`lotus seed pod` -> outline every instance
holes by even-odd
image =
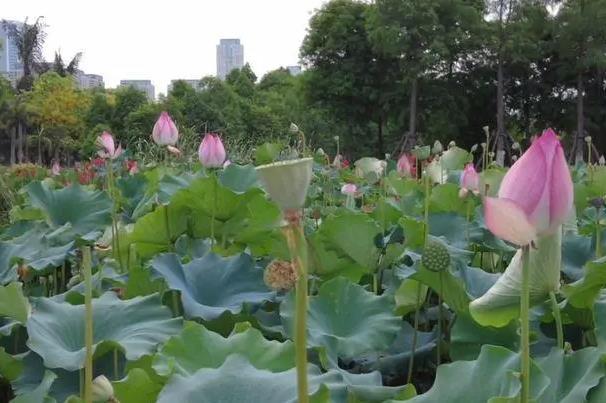
[[[478,144],[477,143],[472,146],[470,151],[472,152],[470,153],[474,153],[476,152],[478,148]]]
[[[599,165],[606,165],[606,159],[604,155],[601,155],[598,161]]]
[[[93,380],[92,387],[92,395],[93,401],[98,402],[102,402],[113,401],[114,397],[114,391],[113,387],[111,383],[104,375],[100,375]]]
[[[319,156],[324,156],[326,155],[324,150],[322,148],[318,148],[316,151],[316,154]]]
[[[515,150],[519,150],[520,148],[520,144],[518,142],[514,142],[512,145],[512,149]]]
[[[484,126],[483,128],[483,132],[484,131],[486,136],[490,135],[489,134],[489,126]]]
[[[518,157],[517,155],[513,155],[512,157],[512,161],[514,162],[517,161]]]
[[[491,151],[491,152],[488,153],[488,154],[490,158],[494,158],[495,154],[495,153]]]
[[[298,274],[291,262],[280,260],[273,260],[266,268],[264,272],[264,281],[267,286],[278,291],[287,291],[293,289],[298,279]]]
[[[257,171],[261,182],[271,198],[283,211],[302,208],[305,202],[305,199],[312,176],[313,158],[304,158],[293,160],[281,161],[257,167]]]
[[[339,136],[337,135],[333,137],[333,140],[338,142],[339,140]]]
[[[299,127],[295,124],[291,122],[290,127],[290,131],[293,133],[298,133],[299,131]]]
[[[436,155],[441,153],[443,151],[443,147],[440,141],[438,140],[436,140],[433,145],[432,150],[432,154]]]
[[[586,136],[584,139],[586,143],[591,143],[592,141],[592,137],[590,136]]]
[[[595,208],[598,209],[602,209],[600,208],[604,207],[605,202],[604,198],[600,197],[598,197],[590,200],[590,204]]]
[[[450,256],[447,247],[441,242],[432,240],[427,243],[423,252],[422,263],[424,267],[431,271],[437,272],[444,271],[448,270],[450,263]]]
[[[450,141],[448,145],[448,147],[449,149],[454,147],[456,146],[456,142],[454,141]]]
[[[484,150],[486,148],[486,144],[487,143],[483,142],[482,141],[481,146]]]

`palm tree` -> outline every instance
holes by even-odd
[[[64,62],[60,52],[61,51],[55,51],[55,58],[53,63],[52,70],[58,74],[63,77],[69,76],[73,76],[77,73],[80,62],[82,56],[82,52],[78,52],[66,66]]]
[[[33,84],[33,75],[43,63],[42,49],[46,38],[46,34],[44,30],[46,26],[43,22],[43,17],[38,17],[33,24],[28,24],[27,17],[22,25],[17,24],[3,19],[2,23],[9,36],[14,40],[18,51],[19,57],[23,65],[23,76],[16,87],[20,90],[30,90]]]

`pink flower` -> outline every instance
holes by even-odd
[[[517,160],[504,177],[499,190],[498,198],[485,197],[484,210],[486,225],[492,233],[501,238],[520,246],[528,245],[538,236],[550,234],[556,231],[566,219],[573,205],[573,186],[568,166],[560,143],[553,129],[547,129],[539,138],[535,140],[527,151]]]
[[[343,158],[341,154],[337,154],[334,159],[332,164],[334,168],[341,169],[342,167],[342,162]]]
[[[57,176],[60,175],[61,169],[60,165],[58,161],[54,161],[51,168],[51,173],[53,176]]]
[[[231,162],[228,158],[223,164],[223,168],[227,168],[230,164],[231,166]]]
[[[181,151],[178,148],[171,145],[168,145],[167,148],[168,151],[172,154],[176,156],[180,156],[181,155]]]
[[[478,174],[476,171],[473,163],[468,163],[465,167],[462,173],[461,172],[460,183],[461,189],[459,195],[464,198],[468,191],[472,191],[475,195],[479,194],[479,189],[480,179]]]
[[[168,145],[173,146],[177,143],[179,135],[178,130],[176,126],[168,113],[164,111],[160,116],[154,125],[152,133],[152,137],[155,143],[161,146]]]
[[[214,133],[206,133],[199,147],[198,153],[201,164],[207,168],[221,168],[226,158],[226,153],[222,142],[218,135]]]
[[[115,159],[121,155],[123,151],[119,144],[116,149],[113,136],[109,132],[104,131],[97,139],[97,146],[104,148],[98,151],[98,155],[103,158]]]
[[[341,191],[342,194],[350,196],[354,196],[357,191],[357,186],[354,184],[349,183],[342,186]]]
[[[138,167],[138,162],[135,160],[129,160],[127,161],[126,162],[126,168],[130,175],[134,175],[139,172]]]
[[[406,154],[402,154],[397,162],[397,172],[404,176],[409,177],[416,177],[416,168],[415,166],[416,162],[413,157],[409,156]]]

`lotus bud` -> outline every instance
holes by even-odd
[[[454,147],[456,146],[456,142],[454,141],[450,141],[448,145],[448,147],[449,149]]]
[[[180,156],[181,155],[181,151],[178,148],[171,145],[168,145],[167,148],[168,152],[176,156]]]
[[[497,198],[488,197],[484,198],[484,214],[487,227],[496,236],[520,246],[528,245],[538,237],[555,233],[566,220],[573,205],[573,186],[570,173],[561,144],[553,130],[547,129],[511,167],[502,180]]]
[[[167,112],[163,111],[153,127],[152,136],[153,141],[158,145],[163,146],[168,145],[173,146],[177,143],[179,135],[178,130],[175,124]]]
[[[491,159],[494,158],[495,154],[494,152],[490,151],[488,154],[488,155]]]
[[[288,291],[294,288],[298,278],[298,273],[292,263],[288,261],[279,260],[275,259],[266,268],[264,272],[264,282],[268,287],[278,291]]]
[[[334,159],[332,164],[333,166],[334,167],[338,169],[342,168],[342,156],[341,154],[337,154]]]
[[[333,136],[333,140],[337,142],[339,141],[339,136],[337,135],[335,136]]]
[[[198,152],[199,160],[204,167],[209,168],[221,168],[226,158],[226,153],[222,142],[218,135],[214,133],[206,133],[200,145]]]
[[[512,145],[512,149],[515,150],[519,150],[520,148],[520,144],[518,142],[514,142]]]
[[[465,167],[461,175],[460,180],[460,184],[461,188],[466,190],[471,191],[475,194],[479,194],[480,177],[476,171],[473,163],[468,163]]]
[[[511,158],[513,162],[517,161],[518,160],[518,156],[517,155],[513,155]]]
[[[436,140],[433,145],[432,150],[432,154],[436,155],[441,153],[443,151],[443,147],[440,141],[438,140]]]
[[[592,141],[592,137],[590,136],[586,136],[584,139],[586,143],[591,143]]]
[[[490,135],[489,134],[489,126],[485,126],[484,125],[483,130],[486,136]]]
[[[410,156],[406,154],[402,154],[402,156],[398,159],[396,167],[399,174],[406,177],[416,177],[416,169],[415,164],[413,160],[414,157]]]
[[[302,208],[305,202],[305,199],[312,176],[313,158],[304,158],[293,160],[281,161],[257,167],[257,171],[261,182],[272,200],[284,211]]]
[[[103,149],[98,151],[98,155],[102,158],[108,158],[112,160],[116,159],[121,155],[123,151],[119,144],[116,148],[113,136],[109,133],[105,131],[97,138],[96,142],[97,146],[101,147]]]
[[[58,161],[55,160],[52,165],[51,169],[51,173],[53,176],[57,176],[60,175],[61,169],[61,167]]]
[[[295,124],[291,122],[290,125],[290,132],[293,133],[298,133],[299,131],[299,127]]]
[[[477,143],[472,146],[470,151],[472,152],[470,153],[474,153],[476,152],[478,148],[478,144]]]
[[[96,377],[93,381],[92,386],[92,397],[93,401],[98,402],[102,402],[113,401],[114,397],[114,391],[113,387],[111,383],[104,375],[101,375]]]
[[[391,158],[391,154],[389,153],[385,153],[385,160],[387,161]]]
[[[483,142],[481,144],[482,149],[485,149],[486,148],[486,144],[487,143]]]
[[[316,154],[319,156],[325,156],[326,154],[322,148],[318,148],[316,151]]]
[[[598,160],[598,164],[603,166],[606,165],[606,159],[604,155],[601,155],[599,159]]]
[[[357,186],[354,184],[349,183],[344,185],[343,185],[341,189],[341,193],[345,195],[350,195],[352,196],[356,194],[357,190]]]
[[[451,260],[449,252],[446,246],[441,241],[430,240],[425,247],[423,253],[421,261],[423,266],[427,269],[434,272],[439,272],[448,270]]]

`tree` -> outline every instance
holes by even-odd
[[[62,77],[70,76],[74,76],[78,69],[81,60],[82,54],[81,52],[76,53],[70,62],[66,65],[63,61],[63,58],[58,50],[55,54],[55,58],[51,69]]]
[[[13,119],[12,112],[12,105],[14,98],[14,92],[9,81],[0,76],[0,133],[1,133],[10,138],[10,164],[13,165],[16,161],[16,156],[15,149],[16,141],[15,134],[12,123]]]
[[[397,61],[391,57],[376,51],[371,42],[367,30],[369,13],[373,5],[362,2],[350,0],[334,0],[324,5],[311,19],[308,33],[303,42],[300,52],[303,62],[309,69],[304,81],[307,85],[307,95],[311,102],[328,109],[345,125],[353,143],[364,145],[367,138],[373,140],[368,135],[369,130],[376,129],[375,144],[375,153],[382,158],[385,152],[385,144],[384,131],[389,109],[393,101],[393,88],[396,81]],[[369,123],[374,122],[374,129]]]
[[[18,84],[19,90],[31,90],[33,83],[33,75],[43,63],[42,49],[46,38],[45,27],[43,21],[43,17],[38,17],[33,24],[28,24],[27,17],[22,25],[4,20],[2,22],[9,35],[15,42],[21,62],[23,66],[23,75]]]

